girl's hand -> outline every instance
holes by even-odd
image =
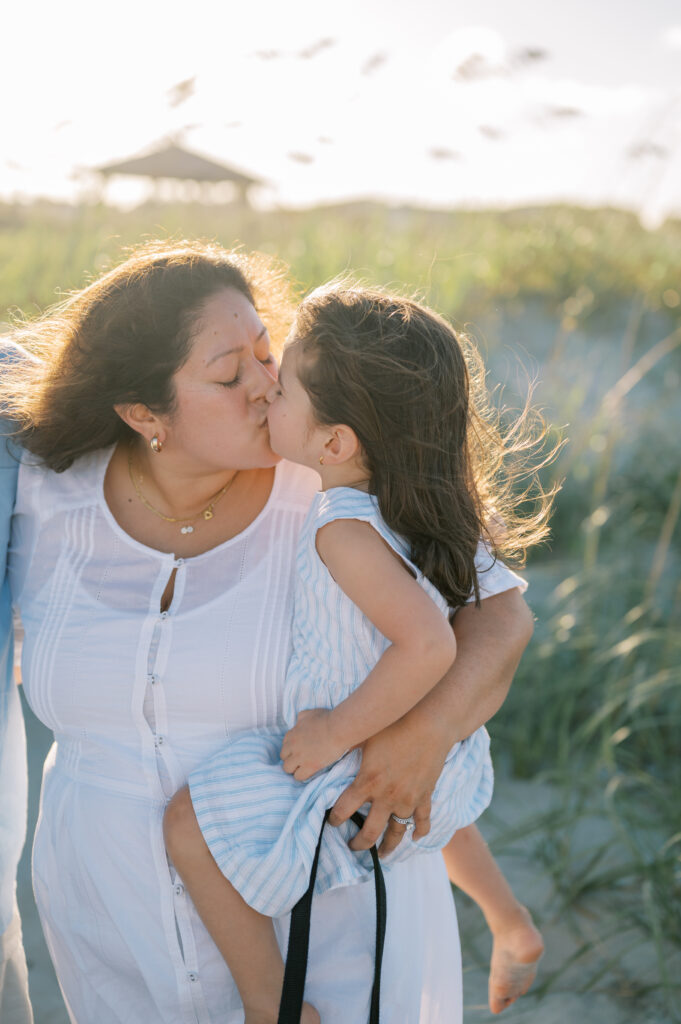
[[[339,745],[332,728],[333,714],[330,709],[308,709],[300,712],[294,727],[285,734],[280,754],[286,773],[292,774],[297,781],[305,781],[319,771],[338,760],[345,752]]]

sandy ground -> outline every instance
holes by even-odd
[[[540,995],[528,995],[499,1017],[493,1017],[486,1007],[486,966],[490,942],[478,910],[463,898],[456,898],[464,947],[464,1024],[486,1024],[493,1020],[525,1024],[673,1024],[654,994],[638,1001],[631,995],[655,977],[654,950],[637,942],[631,949],[631,937],[620,934],[607,906],[584,908],[567,914],[562,912],[551,874],[551,851],[546,848],[546,837],[532,830],[530,821],[554,806],[557,795],[548,787],[533,783],[498,780],[495,800],[480,825],[490,842],[511,825],[518,825],[516,841],[504,843],[497,854],[519,897],[530,907],[545,936],[547,946],[537,985]],[[69,1024],[44,941],[30,887],[29,849],[25,850],[19,872],[19,896],[36,1024]],[[27,710],[30,791],[29,836],[35,827],[42,763],[52,737]],[[571,835],[573,855],[577,856],[596,841],[612,838],[612,856],[616,859],[618,845],[601,816],[583,819]],[[589,992],[582,991],[587,980],[598,978]],[[588,950],[570,962],[586,943]],[[677,978],[681,972],[680,963],[675,968]]]

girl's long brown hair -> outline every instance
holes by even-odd
[[[175,399],[173,377],[187,358],[204,303],[223,288],[235,288],[254,304],[269,330],[275,350],[282,343],[293,313],[286,271],[267,256],[226,250],[214,243],[198,241],[153,241],[132,248],[117,266],[34,321],[15,324],[14,338],[38,359],[4,366],[0,381],[0,411],[16,424],[15,440],[56,471],[64,471],[81,455],[109,446],[131,433],[114,410],[115,404],[142,403],[156,413],[172,413]]]
[[[345,281],[324,286],[305,299],[297,311],[291,339],[302,351],[300,376],[319,424],[348,424],[358,436],[370,476],[370,489],[388,526],[409,542],[413,561],[453,607],[463,605],[472,593],[480,599],[474,556],[481,536],[494,556],[521,565],[527,548],[547,536],[552,495],[543,492],[536,479],[536,470],[551,456],[537,457],[547,431],[528,404],[510,429],[503,431],[486,395],[483,362],[470,340],[458,335],[442,317],[417,302],[373,289],[355,287]],[[528,500],[534,495],[534,507],[528,512]],[[518,479],[526,481],[519,494]]]

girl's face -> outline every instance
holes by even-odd
[[[298,376],[297,367],[301,355],[297,345],[289,345],[284,351],[277,381],[268,391],[267,398],[269,405],[267,416],[269,424],[270,444],[275,453],[293,462],[318,469],[320,457],[324,452],[324,445],[329,433],[315,423],[311,402]]]
[[[176,407],[167,422],[167,445],[199,474],[235,469],[265,468],[279,461],[270,446],[267,424],[267,393],[277,378],[277,365],[271,354],[268,334],[255,309],[242,293],[232,288],[225,288],[207,301],[198,319],[189,357],[175,375]]]

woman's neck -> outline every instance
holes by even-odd
[[[177,557],[194,557],[214,548],[236,536],[249,526],[267,504],[274,482],[274,468],[249,469],[240,471],[235,477],[233,471],[210,473],[189,472],[169,459],[158,468],[141,457],[138,461],[133,458],[133,480],[130,472],[128,444],[122,442],[116,448],[108,464],[104,479],[104,498],[112,515],[124,532],[141,544],[162,552],[171,552]],[[214,495],[227,484],[228,488],[209,510],[209,517],[203,514]],[[154,458],[161,462],[168,453],[164,452]]]
[[[188,518],[196,513],[200,513],[223,488],[236,486],[238,475],[252,475],[252,471],[244,470],[202,468],[190,459],[165,451],[159,454],[155,454],[138,443],[133,442],[126,451],[131,481],[140,499],[144,498],[166,515],[178,518]]]

